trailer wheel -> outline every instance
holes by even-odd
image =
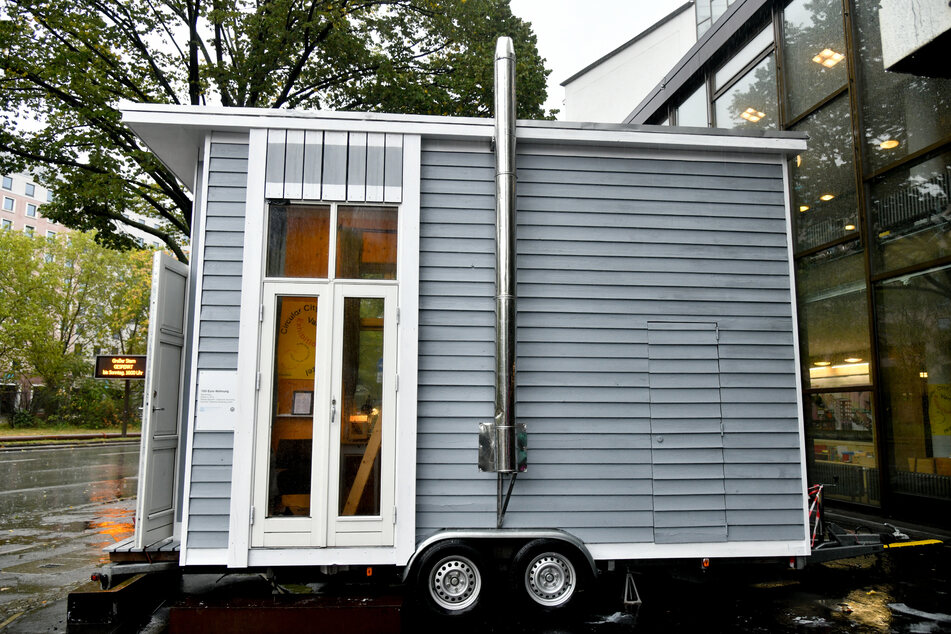
[[[513,561],[512,572],[515,595],[525,597],[529,606],[545,611],[564,610],[577,604],[587,576],[585,569],[571,546],[557,541],[539,539],[528,543],[519,550]]]
[[[417,579],[417,592],[423,603],[432,611],[438,614],[449,616],[469,614],[478,608],[483,592],[484,573],[485,569],[482,556],[477,550],[458,540],[447,540],[432,547],[422,558]]]

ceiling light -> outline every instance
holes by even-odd
[[[833,51],[832,49],[826,48],[819,53],[819,54],[812,58],[812,61],[828,68],[832,68],[845,58],[844,54]]]
[[[823,367],[832,365],[831,364],[831,362],[827,361],[819,361],[814,363],[815,366]]]
[[[820,195],[820,200],[824,201],[828,201],[832,200],[835,196],[831,194],[825,194],[821,196]]]
[[[753,123],[757,122],[766,116],[765,113],[761,112],[750,107],[740,114],[740,118],[741,117]]]
[[[799,207],[799,211],[801,212],[805,212],[809,210],[810,208],[810,206],[806,205],[802,205]]]
[[[856,228],[856,226],[851,224],[849,224],[844,227],[846,231],[854,231]]]
[[[862,359],[853,357],[854,358],[848,358],[843,360],[847,363],[857,363],[861,361],[862,361]]]
[[[896,147],[900,144],[898,140],[893,139],[889,139],[881,142],[880,144],[880,148],[885,149],[892,149]]]

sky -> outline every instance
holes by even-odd
[[[545,105],[546,110],[556,108],[563,111],[564,89],[560,83],[632,38],[681,5],[684,0],[511,0],[510,5],[513,13],[525,21],[530,22],[537,37],[539,53],[546,61],[546,67],[553,70],[548,79],[548,99]]]

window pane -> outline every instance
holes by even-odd
[[[330,207],[318,205],[271,205],[269,211],[266,275],[272,277],[299,277],[328,278],[330,214]]]
[[[13,223],[9,220],[5,219],[2,222],[2,229],[6,230],[11,228]]]
[[[3,209],[9,211],[13,211],[14,207],[14,199],[5,197],[3,200]]]
[[[33,204],[27,204],[26,209],[26,215],[30,217],[35,217],[36,215],[37,210],[37,206]]]
[[[864,259],[860,241],[856,240],[799,260],[797,264],[797,277],[800,329],[804,383],[807,388],[836,388],[871,384],[869,372],[870,340],[866,294]]]
[[[380,485],[381,481],[380,462],[382,430],[384,299],[348,297],[344,299],[342,370],[342,411],[340,449],[340,471],[339,516],[380,515]]]
[[[951,267],[900,278],[881,284],[877,293],[880,338],[882,411],[891,467],[891,485],[896,492],[951,500]]]
[[[794,130],[808,133],[807,151],[793,159],[791,167],[793,185],[792,198],[795,221],[796,245],[797,251],[819,246],[857,232],[858,216],[853,167],[853,150],[850,122],[848,95],[845,94],[799,123]]]
[[[397,241],[397,209],[376,207],[346,207],[342,206],[338,208],[336,272],[337,278],[358,279],[396,279]]]
[[[754,128],[759,129],[768,128],[777,129],[778,123],[774,54],[770,54],[735,84],[715,102],[715,126],[722,128]]]
[[[719,89],[756,58],[768,47],[773,44],[773,29],[771,24],[764,29],[748,44],[742,49],[716,72],[715,77],[715,88]]]
[[[28,196],[33,197],[35,193],[35,185],[28,182],[25,186],[25,194]]]
[[[697,90],[688,97],[677,109],[677,126],[702,127],[708,127],[706,85],[701,85]]]
[[[313,442],[313,399],[315,384],[315,368],[318,297],[285,296],[276,298],[276,313],[280,319],[276,322],[270,455],[268,516],[310,516],[312,446]]]
[[[870,173],[951,135],[951,79],[939,79],[884,71],[878,15],[879,0],[855,0],[855,9],[858,37],[858,56],[861,61],[862,96],[867,154],[866,168]]]
[[[948,211],[951,200],[951,152],[912,166],[897,169],[871,187],[870,218],[874,238],[873,267],[878,271],[888,271],[933,260],[951,254],[951,238]]]
[[[808,441],[807,447],[811,452],[810,483],[836,484],[823,492],[827,497],[868,504],[876,504],[880,501],[871,391],[812,393],[805,396],[806,408],[805,416]]]
[[[841,0],[794,0],[784,10],[784,48],[785,84],[789,119],[798,116],[845,84],[847,80],[847,65]]]
[[[12,189],[12,178],[7,176],[3,176],[5,177],[2,177],[2,188],[10,190]]]

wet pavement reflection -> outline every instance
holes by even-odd
[[[132,535],[139,446],[135,443],[77,447],[10,450],[0,452],[0,628],[13,632],[18,630],[17,621],[25,614],[50,602],[64,598],[70,590],[88,581],[90,573],[106,560],[102,548]]]

